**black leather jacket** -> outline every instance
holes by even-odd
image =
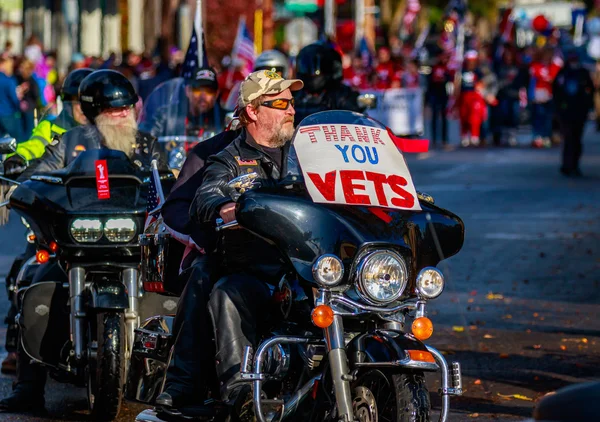
[[[344,110],[360,112],[365,111],[359,107],[357,100],[359,93],[347,86],[339,83],[337,86],[328,89],[318,94],[312,94],[302,90],[298,91],[294,93],[295,103],[295,125],[298,125],[305,117],[318,112],[329,110]]]
[[[228,192],[227,183],[235,177],[253,172],[258,173],[263,185],[276,182],[285,172],[269,155],[265,153],[253,139],[248,139],[245,129],[234,141],[221,152],[209,158],[205,167],[203,181],[196,194],[190,210],[190,215],[194,223],[204,227],[207,235],[215,235],[214,227],[221,207],[225,204],[233,201]],[[278,280],[282,266],[279,251],[273,246],[245,230],[224,230],[221,235],[205,240],[211,246],[207,249],[216,260],[217,264],[228,272],[242,272],[253,273],[264,281]],[[282,162],[285,168],[289,149],[289,142],[282,150]]]
[[[201,186],[197,190],[190,212],[193,220],[199,224],[214,223],[219,216],[220,208],[225,204],[232,201],[227,188],[227,183],[234,178],[244,174],[256,172],[263,183],[273,182],[279,179],[286,169],[281,169],[269,155],[265,153],[253,139],[249,138],[245,129],[234,141],[221,152],[209,158],[205,168]],[[282,162],[286,163],[290,145],[288,142],[283,148]]]
[[[18,179],[20,181],[28,180],[31,175],[35,173],[42,173],[60,169],[65,167],[73,161],[82,151],[105,148],[102,135],[94,125],[77,126],[59,137],[55,137],[53,141],[47,146],[44,154],[39,160],[29,167]],[[158,144],[152,136],[146,133],[138,131],[136,137],[137,142],[134,155],[130,158],[137,166],[143,169],[150,169],[150,164],[153,159],[157,159],[159,169],[164,170],[168,170],[167,163],[164,153],[160,151]]]

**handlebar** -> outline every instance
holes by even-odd
[[[216,221],[216,231],[218,232],[227,229],[240,226],[239,225],[236,219],[232,221],[227,223],[223,223],[223,219],[219,218]]]

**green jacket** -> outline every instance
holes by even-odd
[[[29,140],[18,144],[16,151],[12,155],[17,154],[27,161],[31,161],[35,159],[41,158],[45,151],[47,145],[52,141],[55,136],[61,135],[70,129],[79,125],[67,111],[63,110],[54,120],[43,120],[35,127]]]

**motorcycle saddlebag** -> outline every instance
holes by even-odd
[[[19,324],[21,331],[21,342],[26,353],[33,359],[52,366],[58,366],[61,350],[69,339],[69,293],[68,288],[64,288],[61,282],[39,282],[21,291]]]
[[[129,371],[126,382],[124,395],[126,399],[143,403],[152,404],[157,396],[162,390],[164,379],[171,355],[171,351],[175,340],[172,331],[174,317],[161,315],[148,318],[135,330],[134,341]]]

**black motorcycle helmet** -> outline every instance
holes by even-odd
[[[90,122],[93,122],[98,115],[104,110],[111,108],[130,106],[135,105],[138,100],[138,96],[129,80],[121,72],[106,69],[95,71],[83,79],[80,85],[79,92],[79,99],[83,113]]]
[[[93,72],[94,70],[90,68],[79,68],[81,69],[76,69],[69,73],[65,79],[61,88],[60,95],[62,101],[78,101],[78,93],[79,87],[83,79]]]
[[[333,48],[326,44],[318,42],[306,46],[300,50],[296,60],[296,77],[304,82],[304,89],[311,93],[317,93],[322,91],[328,86],[342,81],[342,59],[339,53]]]

